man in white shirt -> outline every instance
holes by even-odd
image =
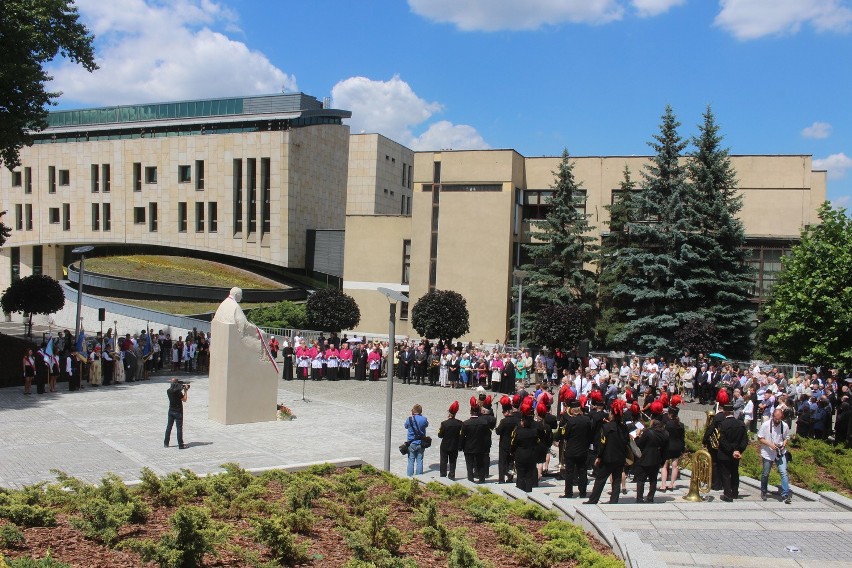
[[[775,409],[771,419],[763,423],[758,433],[759,441],[761,445],[760,451],[763,464],[761,479],[761,499],[767,500],[768,480],[773,463],[777,465],[778,471],[781,478],[781,497],[787,505],[792,502],[792,496],[789,485],[787,466],[786,444],[790,434],[788,425],[783,422],[783,413],[782,409]]]

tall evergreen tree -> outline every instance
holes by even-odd
[[[643,187],[632,197],[635,219],[628,222],[628,243],[620,252],[617,262],[623,277],[613,290],[618,301],[629,306],[625,313],[627,320],[623,328],[616,336],[616,341],[646,352],[665,353],[671,351],[674,344],[674,334],[684,317],[684,308],[692,295],[684,278],[685,264],[679,253],[686,241],[689,224],[686,207],[689,191],[685,170],[679,159],[687,144],[676,131],[680,124],[667,104],[659,131],[648,144],[656,151],[642,173]]]
[[[596,291],[595,273],[589,268],[596,258],[597,248],[585,211],[585,194],[573,175],[574,162],[565,148],[558,168],[554,173],[555,178],[552,195],[547,202],[549,209],[545,219],[533,221],[530,233],[532,244],[524,245],[532,261],[520,267],[526,272],[526,283],[524,289],[524,312],[533,313],[548,305],[576,305],[591,319],[594,311]]]
[[[627,308],[614,293],[614,289],[625,276],[626,264],[618,262],[621,251],[630,244],[627,230],[631,212],[633,208],[632,199],[636,184],[631,177],[630,167],[625,165],[623,179],[619,185],[618,195],[613,197],[612,204],[604,206],[609,212],[608,233],[603,236],[599,253],[598,266],[598,317],[595,329],[596,346],[612,349],[628,347],[615,339],[626,323],[625,313]]]
[[[719,349],[729,356],[744,357],[750,354],[751,334],[755,312],[750,290],[753,284],[753,271],[747,262],[745,229],[737,214],[742,210],[742,198],[737,193],[736,173],[731,163],[727,148],[722,147],[722,138],[709,105],[703,116],[703,122],[699,127],[699,134],[692,139],[695,150],[691,152],[687,167],[691,186],[689,206],[692,224],[682,256],[687,265],[688,283],[693,300],[691,308],[695,314],[715,324],[719,339]]]

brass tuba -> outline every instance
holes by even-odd
[[[710,453],[704,449],[699,449],[691,454],[691,478],[689,492],[682,498],[688,501],[694,502],[703,501],[701,493],[709,493],[712,485],[712,459]]]

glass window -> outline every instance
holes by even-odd
[[[139,192],[142,188],[142,167],[141,163],[133,163],[133,190]]]
[[[248,232],[250,234],[255,233],[257,229],[256,225],[257,215],[257,182],[256,159],[252,158],[248,158],[246,167],[247,183]]]
[[[157,232],[158,228],[158,205],[155,201],[149,204],[149,232]]]
[[[234,225],[233,229],[235,234],[243,232],[243,202],[242,167],[242,160],[236,158],[233,162],[233,205],[234,215],[233,219]]]
[[[70,231],[71,227],[71,219],[70,204],[66,202],[63,206],[63,231]]]
[[[405,239],[407,240],[403,240],[402,263],[402,277],[401,284],[409,284],[410,280],[411,249],[411,240]]]
[[[11,183],[12,187],[22,187],[22,175],[21,171],[11,171]]]
[[[188,165],[178,165],[178,183],[189,183],[191,180],[191,167]]]
[[[16,230],[20,231],[23,230],[23,204],[15,204],[15,224]]]
[[[32,194],[32,171],[30,167],[24,167],[24,194]]]
[[[261,174],[260,178],[261,184],[261,231],[264,233],[269,233],[271,229],[271,163],[270,158],[261,158]]]
[[[58,171],[58,180],[60,186],[66,186],[70,185],[70,174],[69,170],[65,169]]]
[[[111,231],[111,203],[102,203],[103,219],[103,231]]]
[[[101,166],[102,176],[102,191],[105,193],[109,193],[111,188],[111,171],[110,164],[104,164]]]
[[[205,207],[203,202],[197,202],[195,205],[196,228],[196,232],[204,232],[205,220]]]
[[[146,212],[145,207],[134,207],[134,224],[144,224],[146,221]]]
[[[96,203],[91,204],[92,220],[92,231],[100,231],[100,206]]]
[[[209,228],[209,232],[213,233],[217,232],[218,224],[218,217],[217,202],[209,202],[208,205]]]
[[[49,224],[60,224],[60,211],[58,207],[49,208]]]
[[[100,178],[99,180],[100,169],[97,164],[91,164],[91,192],[96,193],[100,191]]]
[[[187,228],[187,202],[178,202],[178,228],[179,232],[186,232]]]
[[[157,166],[149,166],[145,168],[145,184],[157,184]]]
[[[56,168],[53,166],[48,166],[48,193],[56,193],[56,182],[57,184],[56,175]]]
[[[203,190],[205,186],[204,185],[204,160],[195,160],[195,166],[196,184],[195,186],[196,190]]]

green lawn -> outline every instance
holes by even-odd
[[[203,302],[181,301],[151,300],[146,300],[106,297],[102,297],[104,299],[170,314],[179,315],[192,315],[216,311],[221,302]],[[271,302],[263,303],[250,303],[242,302],[241,307],[246,311],[255,308],[268,306],[275,304]]]

